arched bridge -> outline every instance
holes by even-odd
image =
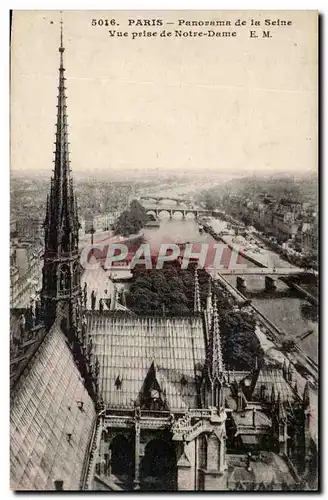
[[[191,216],[195,218],[202,216],[211,215],[212,213],[211,211],[200,208],[192,208],[176,206],[173,207],[164,205],[163,206],[159,205],[150,205],[142,204],[146,210],[148,215],[153,217],[155,220],[159,218],[161,214],[168,213],[170,218],[173,218],[175,214],[181,214],[183,219]]]
[[[182,203],[186,205],[191,207],[193,206],[193,202],[191,199],[178,197],[164,196],[156,196],[146,195],[140,197],[140,201],[143,205],[145,201],[151,204],[160,204],[160,202],[167,201],[172,205],[173,205],[172,201],[176,203],[176,205],[180,205]]]

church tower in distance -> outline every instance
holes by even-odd
[[[45,233],[45,245],[43,275],[42,298],[45,325],[49,330],[56,319],[60,322],[63,331],[71,342],[80,336],[81,308],[81,291],[80,282],[81,272],[78,249],[78,240],[79,224],[77,212],[77,205],[73,189],[73,182],[71,176],[68,146],[68,130],[66,108],[65,82],[63,60],[64,49],[63,44],[63,30],[61,21],[61,40],[59,49],[60,57],[58,96],[54,168],[51,183],[50,194],[47,199],[47,209],[44,223]]]

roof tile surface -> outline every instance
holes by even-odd
[[[63,480],[65,490],[74,490],[79,488],[82,471],[95,420],[95,411],[93,403],[85,388],[64,335],[59,328],[54,327],[49,333],[30,363],[26,373],[19,380],[12,394],[10,426],[11,468],[11,490],[55,490],[54,481]],[[78,407],[77,401],[83,401],[82,412]],[[67,434],[71,434],[70,442]]]
[[[166,396],[166,400],[171,410],[177,409],[183,409],[196,406],[195,366],[199,363],[203,363],[205,356],[203,331],[201,318],[195,317],[178,317],[174,318],[154,317],[115,316],[106,314],[89,314],[88,319],[88,332],[92,337],[94,352],[97,356],[100,364],[100,387],[105,403],[113,407],[128,408],[133,408],[152,362],[156,368],[156,378]],[[115,383],[118,375],[122,383],[118,389]]]

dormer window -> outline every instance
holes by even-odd
[[[144,381],[143,385],[139,394],[138,402],[142,410],[150,410],[161,411],[169,409],[167,403],[166,398],[165,387],[162,388],[157,378],[157,376],[154,361],[150,367]]]

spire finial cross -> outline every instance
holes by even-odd
[[[59,52],[64,52],[65,48],[64,50],[63,43],[63,18],[62,11],[60,11],[61,18],[60,23],[61,27],[60,40],[60,45]]]

